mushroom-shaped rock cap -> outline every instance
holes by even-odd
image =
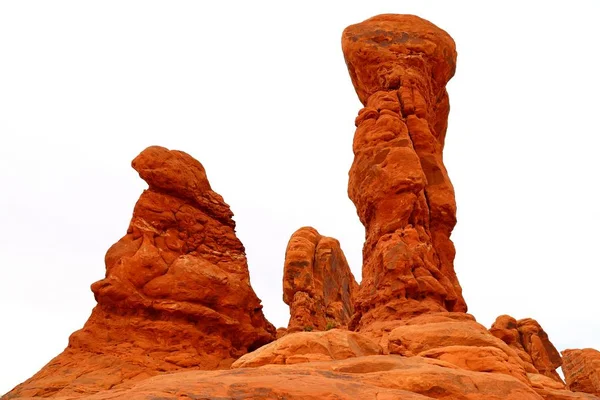
[[[413,15],[382,14],[345,28],[342,37],[342,49],[353,84],[361,102],[365,105],[369,96],[380,90],[394,90],[400,87],[403,79],[410,79],[416,69],[419,76],[425,74],[429,76],[436,92],[444,87],[455,71],[456,51],[454,42],[448,33],[428,21]]]
[[[194,200],[209,190],[211,190],[204,168],[199,162],[185,152],[167,149],[159,146],[150,146],[140,153],[132,162],[132,166],[149,185],[150,188],[178,195],[178,197]]]

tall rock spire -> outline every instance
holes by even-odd
[[[353,144],[355,158],[349,173],[349,195],[366,230],[366,240],[363,250],[363,278],[357,299],[352,327],[359,328],[376,320],[392,320],[428,312],[447,311],[465,312],[467,308],[453,265],[455,251],[450,235],[456,223],[456,207],[453,188],[444,165],[442,155],[449,111],[449,101],[445,86],[454,73],[456,57],[454,42],[448,34],[426,20],[410,15],[381,15],[348,27],[343,33],[342,44],[345,60],[356,91],[364,106],[355,121],[357,127]]]

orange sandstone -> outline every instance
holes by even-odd
[[[105,389],[125,387],[153,375],[185,369],[227,369],[236,358],[273,340],[276,331],[264,317],[261,304],[250,285],[247,263],[243,245],[236,236],[232,212],[219,194],[212,191],[203,166],[186,153],[158,147],[149,147],[133,160],[132,165],[149,185],[136,204],[127,234],[110,248],[106,255],[106,277],[91,286],[98,303],[84,327],[71,335],[67,349],[29,380],[18,386],[9,394],[9,398],[19,396],[72,396],[92,393]]]
[[[572,391],[589,393],[600,397],[600,352],[594,349],[587,348],[585,349],[568,349],[562,352],[564,362],[562,367],[568,388]]]
[[[353,148],[355,156],[349,175],[349,195],[366,230],[366,240],[363,250],[363,277],[355,305],[356,311],[351,327],[361,329],[375,321],[399,319],[429,312],[465,312],[467,308],[453,266],[455,251],[450,236],[456,222],[456,207],[453,188],[442,160],[442,154],[449,110],[449,103],[445,85],[454,74],[456,55],[454,42],[448,34],[429,22],[414,16],[400,15],[381,15],[349,27],[343,32],[342,45],[348,69],[358,96],[365,106],[357,117]]]
[[[536,372],[551,378],[563,385],[563,383],[556,370],[563,363],[559,353],[549,339],[548,336],[536,320],[528,318],[519,320],[518,321],[507,315],[503,315],[498,317],[490,329],[491,334],[502,340],[517,352],[527,366],[528,372]]]
[[[292,235],[286,253],[283,285],[285,302],[291,307],[290,327],[276,330],[263,317],[260,302],[251,288],[243,246],[235,236],[232,214],[222,198],[211,190],[203,167],[187,154],[158,147],[147,148],[132,164],[149,185],[136,205],[127,235],[110,248],[106,256],[106,278],[91,286],[98,302],[84,328],[72,335],[67,349],[31,378],[6,395],[3,399],[38,397],[108,399],[335,399],[554,400],[600,400],[600,352],[590,349],[563,352],[567,391],[555,372],[562,359],[536,320],[517,320],[501,315],[489,331],[469,316],[453,266],[454,247],[449,237],[456,221],[455,195],[442,160],[449,105],[445,85],[455,72],[456,50],[449,34],[417,16],[381,15],[345,29],[341,45],[355,89],[364,106],[357,119],[348,191],[367,233],[364,247],[363,281],[358,289],[338,242],[306,226]],[[353,329],[328,329],[332,324]],[[295,332],[310,326],[315,332]]]
[[[358,286],[337,240],[329,237],[322,236],[312,227],[302,227],[292,235],[288,244],[285,256],[283,287],[283,299],[290,307],[290,320],[287,332],[293,332],[303,330],[321,330],[347,326],[353,311],[353,298]]]

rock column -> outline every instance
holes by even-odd
[[[349,173],[349,195],[366,230],[366,240],[363,250],[363,278],[355,305],[355,314],[350,328],[361,328],[372,322],[399,319],[428,312],[451,311],[466,312],[467,308],[453,266],[455,251],[450,235],[456,223],[456,207],[453,188],[442,159],[449,109],[449,101],[445,86],[454,73],[456,57],[454,42],[448,34],[426,20],[411,15],[381,15],[349,27],[343,32],[342,44],[345,60],[356,91],[364,106],[355,121],[357,127],[353,144],[355,158]]]

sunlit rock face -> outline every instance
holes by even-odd
[[[399,319],[429,312],[465,312],[467,308],[453,265],[455,251],[450,236],[456,222],[456,207],[453,188],[442,159],[449,109],[449,103],[445,85],[454,74],[456,55],[454,42],[446,32],[427,21],[411,15],[381,15],[347,27],[342,36],[342,47],[348,69],[358,96],[365,106],[357,117],[353,148],[355,158],[349,173],[349,195],[366,230],[366,240],[363,250],[363,278],[357,298],[352,326],[359,329],[375,321]]]
[[[67,349],[30,379],[13,390],[9,396],[69,396],[79,393],[90,393],[109,388],[127,387],[137,381],[159,373],[187,369],[226,369],[238,357],[274,339],[275,330],[263,315],[261,304],[251,287],[244,247],[235,235],[233,215],[221,196],[212,191],[203,166],[186,153],[150,146],[133,160],[132,166],[149,185],[136,203],[127,234],[110,248],[105,257],[106,277],[91,286],[98,303],[84,327],[71,335]]]

